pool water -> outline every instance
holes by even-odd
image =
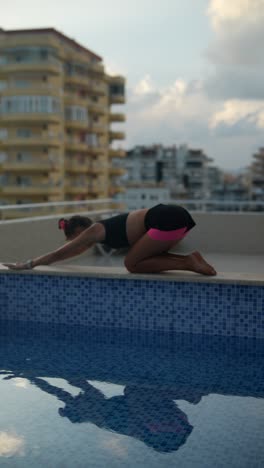
[[[99,331],[78,327],[14,323],[0,323],[0,467],[47,467],[55,468],[120,467],[152,467],[210,468],[215,467],[264,468],[264,342],[252,340],[184,335],[172,335],[116,331]]]

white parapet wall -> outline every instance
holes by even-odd
[[[184,252],[195,249],[199,249],[205,252],[223,253],[253,255],[264,254],[264,215],[256,213],[224,213],[218,212],[212,213],[205,213],[193,212],[192,215],[196,223],[195,227],[181,243],[177,246],[177,250]],[[25,220],[20,220],[4,221],[0,222],[0,233],[1,251],[0,262],[11,261],[19,261],[38,256],[50,251],[62,245],[65,241],[63,234],[57,227],[57,222],[60,216],[42,219],[40,218],[32,218]],[[87,254],[95,252],[91,250]]]
[[[197,248],[205,252],[251,255],[264,254],[264,213],[259,213],[231,212],[227,213],[221,212],[191,212],[192,216],[196,223],[195,227],[179,245],[180,250],[192,250]]]
[[[62,246],[65,242],[65,238],[63,232],[58,227],[58,220],[62,217],[70,217],[71,213],[54,216],[48,216],[40,218],[31,218],[6,221],[0,221],[0,242],[1,248],[0,263],[11,261],[22,261],[28,258],[36,257]],[[110,216],[111,210],[101,210],[101,212],[84,212],[80,214],[90,216],[93,220],[97,221],[103,216]],[[89,250],[86,255],[91,255],[94,250]]]

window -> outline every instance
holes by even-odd
[[[40,49],[40,55],[41,59],[45,60],[46,58],[47,60],[48,55],[48,51],[46,49],[42,49],[41,51]]]
[[[65,108],[65,117],[68,121],[69,120],[87,121],[88,123],[88,114],[87,109],[79,106],[70,106]]]
[[[8,133],[7,129],[2,128],[1,130],[0,128],[0,140],[6,139],[8,135]]]
[[[25,88],[30,86],[31,82],[28,80],[24,80],[20,79],[22,80],[17,80],[14,82],[14,86],[18,88]]]
[[[18,137],[27,138],[31,137],[32,132],[31,131],[30,129],[20,128],[19,130],[18,128],[16,133]]]
[[[60,100],[56,98],[49,96],[15,96],[8,98],[4,97],[2,98],[1,109],[3,113],[51,113],[60,111]]]

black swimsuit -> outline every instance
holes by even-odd
[[[195,223],[191,216],[186,209],[178,205],[158,204],[147,211],[144,220],[146,231],[153,229],[157,229],[163,231],[169,231],[179,229],[185,227],[187,231],[194,227]],[[126,227],[126,223],[129,213],[124,213],[99,221],[105,228],[105,239],[101,243],[106,245],[109,247],[118,249],[130,246],[127,235]]]
[[[105,239],[101,243],[106,245],[112,248],[120,248],[127,247],[130,245],[128,241],[126,229],[126,221],[129,213],[126,213],[118,215],[100,221],[100,225],[101,223],[105,228]]]

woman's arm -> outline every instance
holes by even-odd
[[[11,269],[30,269],[40,265],[47,265],[70,258],[74,256],[78,255],[94,245],[98,240],[98,224],[94,224],[81,233],[79,236],[65,245],[53,251],[31,260],[26,262],[18,263],[4,263],[4,265]]]

